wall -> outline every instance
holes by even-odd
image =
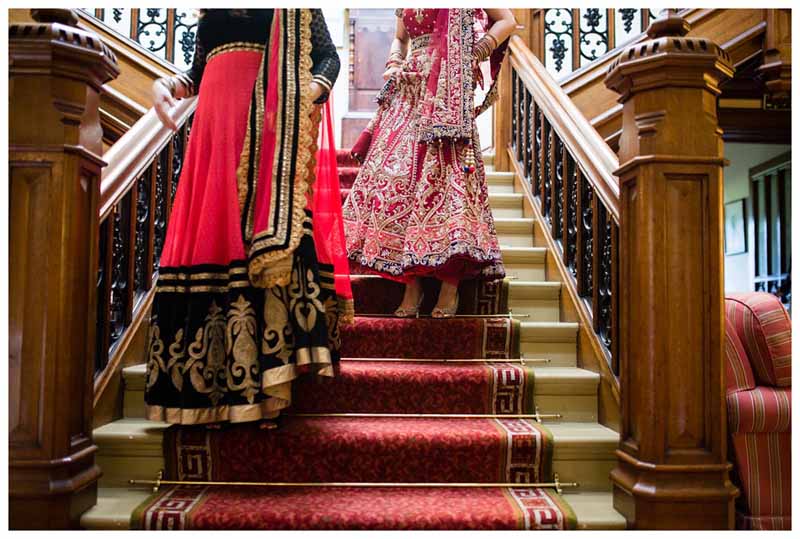
[[[739,143],[724,143],[724,149],[725,157],[730,161],[730,165],[724,169],[724,203],[731,201],[750,197],[749,174],[749,169],[792,148],[788,145]],[[752,245],[748,244],[748,249],[746,253],[729,256],[725,256],[725,292],[749,291],[753,289],[754,257]],[[745,218],[749,220],[751,216],[746,214]]]

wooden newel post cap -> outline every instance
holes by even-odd
[[[31,9],[30,12],[32,18],[36,21],[42,23],[58,23],[70,26],[77,27],[79,20],[73,9]]]
[[[647,30],[648,40],[628,45],[610,66],[605,81],[606,86],[620,94],[620,102],[626,101],[632,92],[647,89],[653,89],[664,86],[703,86],[718,95],[720,82],[733,76],[734,70],[729,54],[716,44],[708,39],[699,37],[686,37],[691,28],[688,22],[671,9],[666,17],[654,20]]]
[[[102,40],[98,35],[79,26],[79,18],[74,9],[30,9],[31,16],[36,22],[9,25],[9,70],[12,76],[19,73],[38,74],[43,66],[49,67],[54,63],[79,67],[89,75],[85,80],[99,91],[101,85],[117,77],[120,71],[115,54]]]

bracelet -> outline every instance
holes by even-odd
[[[482,62],[488,58],[491,54],[494,48],[489,42],[490,39],[496,43],[496,41],[491,35],[487,33],[475,44],[473,51],[474,56],[478,63]]]

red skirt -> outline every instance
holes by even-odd
[[[249,282],[247,248],[242,236],[237,171],[245,137],[252,90],[261,64],[262,52],[246,50],[220,53],[207,62],[200,86],[197,106],[159,265],[159,275],[151,316],[145,396],[148,419],[187,424],[227,421],[238,422],[274,417],[291,403],[291,382],[305,371],[332,377],[339,358],[338,315],[332,265],[318,262],[311,218],[305,220],[301,242],[292,255],[291,283],[266,289],[255,287]],[[261,171],[256,188],[265,180],[267,171]]]
[[[198,104],[175,198],[160,262],[162,266],[175,267],[203,264],[226,264],[234,260],[243,260],[246,256],[241,234],[236,171],[244,142],[251,94],[261,61],[262,53],[255,51],[234,51],[214,56],[206,65],[199,90]]]

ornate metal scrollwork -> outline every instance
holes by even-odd
[[[566,244],[563,248],[566,254],[566,264],[574,277],[577,276],[576,256],[577,248],[577,228],[578,224],[577,217],[577,166],[571,154],[567,151],[567,162],[566,181],[564,185],[565,192],[564,195],[567,199],[566,232]]]
[[[534,194],[538,193],[540,187],[538,175],[540,174],[539,167],[539,142],[538,138],[540,135],[537,128],[538,122],[537,120],[538,112],[534,99],[531,97],[528,108],[528,118],[530,138],[529,139],[530,165],[529,183]]]
[[[564,176],[563,155],[564,147],[561,138],[556,135],[558,134],[552,133],[555,140],[555,171],[552,189],[552,196],[554,200],[554,205],[551,217],[551,228],[555,241],[560,244],[562,240],[562,203]]]
[[[192,9],[176,9],[174,17],[173,36],[174,42],[172,63],[182,68],[187,69],[191,66],[194,50],[197,27],[197,18]]]
[[[601,243],[598,247],[600,250],[599,259],[598,306],[598,315],[599,319],[598,332],[601,339],[607,348],[611,348],[612,340],[612,230],[613,223],[606,209],[602,204],[598,204],[598,222],[601,229],[598,237]]]
[[[584,65],[604,55],[609,50],[608,19],[606,10],[597,8],[588,8],[580,10],[583,12],[581,19],[583,21],[580,26],[580,55],[582,59],[581,65]]]
[[[108,305],[105,299],[106,284],[108,277],[106,270],[107,244],[110,223],[108,219],[100,223],[99,234],[98,265],[96,287],[97,294],[96,315],[96,334],[95,357],[95,373],[101,372],[107,364],[108,350],[104,349],[105,335],[105,331],[107,320]]]
[[[520,118],[523,120],[524,142],[524,171],[526,180],[530,181],[532,173],[532,139],[533,133],[529,119],[530,110],[534,99],[526,87],[524,94],[525,98],[523,102],[523,112]]]
[[[580,198],[580,206],[582,209],[579,226],[582,227],[581,233],[582,243],[582,254],[581,259],[577,261],[581,266],[581,283],[579,283],[579,290],[583,297],[587,297],[591,300],[593,283],[592,274],[593,266],[592,262],[593,248],[592,200],[594,195],[593,188],[589,181],[581,182],[582,188],[579,194]]]
[[[544,139],[545,144],[544,153],[544,168],[543,185],[544,199],[541,201],[542,205],[542,213],[545,218],[550,218],[551,190],[551,156],[554,149],[554,144],[553,140],[554,134],[553,130],[545,118]]]
[[[139,44],[161,57],[166,59],[166,52],[168,39],[167,24],[167,9],[159,8],[148,8],[143,10],[139,9],[139,17],[137,23],[135,39]]]
[[[511,100],[511,145],[518,159],[519,146],[517,142],[517,137],[519,130],[518,126],[519,122],[518,115],[518,103],[519,97],[518,76],[516,70],[512,70],[511,79],[511,89],[512,93]]]
[[[149,167],[146,172],[140,176],[137,182],[136,221],[135,229],[136,233],[135,244],[134,279],[134,288],[137,293],[144,292],[146,285],[147,263],[147,253],[150,242],[150,236],[149,219],[151,208],[150,209],[151,176]]]
[[[545,65],[557,74],[568,73],[573,70],[571,55],[573,27],[572,20],[572,10],[561,8],[545,9],[545,22],[544,43],[549,54],[546,54]],[[565,71],[565,60],[568,62]]]
[[[638,10],[634,8],[621,8],[617,10],[620,12],[620,13],[625,33],[631,33],[636,13]]]
[[[112,264],[110,310],[109,322],[110,326],[110,345],[113,346],[123,334],[125,327],[128,308],[128,293],[129,281],[128,268],[130,233],[130,192],[114,207],[113,219]]]
[[[168,148],[165,147],[158,156],[156,167],[155,196],[154,217],[154,239],[153,243],[154,255],[154,272],[158,267],[158,262],[163,249],[166,234],[167,214],[167,186],[168,156],[169,158]],[[180,137],[173,135],[173,140]],[[178,160],[182,160],[182,154]]]

